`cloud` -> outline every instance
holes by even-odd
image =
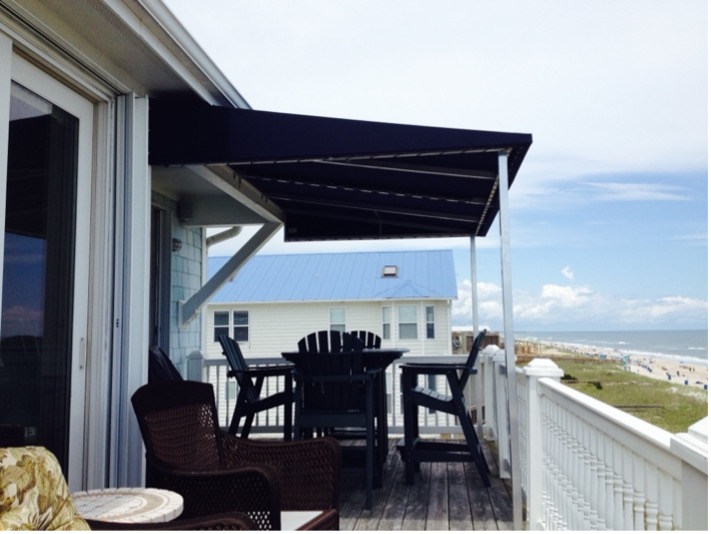
[[[681,296],[666,296],[655,298],[628,298],[600,293],[587,286],[544,284],[538,293],[515,291],[513,297],[514,328],[518,330],[540,329],[545,330],[590,330],[645,329],[652,327],[663,329],[688,328],[704,328],[708,321],[708,304],[706,300]],[[478,283],[477,288],[479,323],[492,325],[493,328],[502,328],[503,314],[501,288],[493,283]],[[459,286],[459,298],[452,306],[453,326],[471,326],[471,282],[465,279]]]
[[[564,277],[571,281],[574,280],[574,274],[572,270],[569,266],[565,266],[561,271]]]
[[[593,183],[588,182],[583,185],[591,189],[592,197],[588,200],[605,201],[684,201],[689,200],[689,192],[684,188],[674,185],[654,183],[623,183],[619,182]]]

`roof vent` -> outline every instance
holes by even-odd
[[[398,267],[395,265],[385,265],[382,270],[382,277],[397,277],[398,273]]]

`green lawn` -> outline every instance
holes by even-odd
[[[562,381],[567,385],[593,397],[662,428],[674,433],[686,431],[690,426],[708,415],[708,392],[699,388],[674,384],[624,371],[620,363],[612,361],[602,361],[582,358],[578,360],[568,359],[555,360],[557,364],[566,374]]]

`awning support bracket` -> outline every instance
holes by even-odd
[[[266,242],[281,228],[282,224],[274,222],[267,222],[232,256],[218,272],[214,275],[191,297],[186,301],[179,301],[178,306],[179,323],[182,327],[192,321],[209,300]]]

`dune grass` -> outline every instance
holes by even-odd
[[[619,362],[582,358],[562,358],[558,360],[553,358],[566,374],[562,380],[565,384],[590,396],[622,410],[650,423],[674,433],[686,431],[692,425],[708,415],[708,392],[698,388],[673,384],[624,371]]]

